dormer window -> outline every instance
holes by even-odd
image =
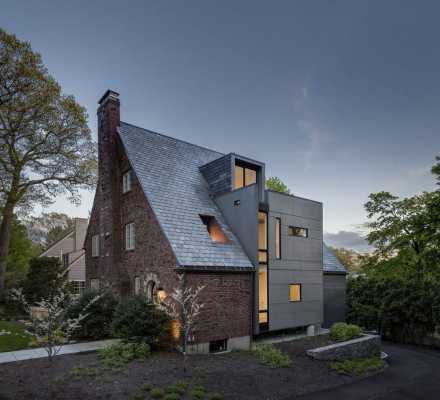
[[[235,180],[234,189],[237,189],[254,184],[257,182],[257,173],[256,169],[246,166],[240,164],[236,164],[235,167]]]
[[[122,181],[122,192],[125,193],[131,191],[132,185],[132,171],[130,170],[123,174]]]
[[[214,216],[206,215],[200,215],[200,217],[207,230],[208,233],[212,240],[213,241],[219,243],[227,243],[228,239],[221,227]]]

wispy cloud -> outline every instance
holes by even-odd
[[[342,230],[335,233],[324,232],[324,240],[326,244],[334,247],[351,249],[362,253],[369,252],[373,251],[375,249],[369,245],[364,236],[364,232],[354,231],[344,231]]]

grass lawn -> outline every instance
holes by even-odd
[[[6,352],[18,350],[28,347],[32,336],[26,332],[24,327],[18,323],[7,321],[0,321],[0,352]]]

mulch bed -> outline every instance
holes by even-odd
[[[272,400],[291,399],[297,395],[325,389],[354,381],[356,378],[339,374],[330,369],[327,363],[311,359],[305,354],[305,350],[329,344],[329,338],[325,336],[307,338],[277,345],[292,357],[292,367],[288,368],[271,369],[259,363],[252,352],[233,352],[228,354],[191,356],[188,363],[188,371],[184,374],[182,366],[182,356],[177,353],[167,352],[155,353],[144,362],[134,361],[119,371],[104,370],[96,353],[60,356],[55,358],[52,364],[46,359],[31,360],[0,365],[0,399],[132,399],[143,383],[150,383],[164,388],[177,380],[184,379],[202,384],[209,392],[218,392],[223,394],[225,399],[259,399]],[[77,376],[71,370],[76,367],[82,367],[91,372],[91,376]]]

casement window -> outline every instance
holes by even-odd
[[[90,288],[93,290],[99,290],[100,288],[100,280],[96,278],[92,278],[94,279],[90,279]]]
[[[199,215],[202,221],[206,228],[209,235],[213,242],[222,243],[228,243],[229,240],[214,216],[206,215]]]
[[[62,257],[62,263],[64,268],[67,268],[69,264],[69,254],[67,253],[68,254],[63,254]]]
[[[234,189],[237,189],[254,184],[257,182],[257,173],[256,169],[255,169],[240,165],[235,165],[235,170],[234,172],[235,176]]]
[[[302,293],[301,292],[301,284],[296,283],[294,284],[290,284],[289,287],[289,301],[292,302],[300,302]]]
[[[130,170],[123,174],[122,181],[122,192],[125,193],[131,191],[132,185],[132,171]]]
[[[131,250],[135,249],[135,226],[134,222],[125,225],[125,249],[127,250]]]
[[[98,257],[100,254],[100,246],[99,235],[95,235],[93,236],[92,237],[92,257]]]
[[[85,288],[85,281],[71,281],[73,295],[78,296],[79,296],[84,292]]]
[[[288,235],[291,236],[307,238],[308,236],[308,228],[301,227],[289,226],[288,231]]]
[[[281,218],[275,218],[275,258],[277,259],[281,259]]]
[[[141,292],[141,278],[139,277],[135,277],[134,282],[134,293],[135,295],[139,295]]]

